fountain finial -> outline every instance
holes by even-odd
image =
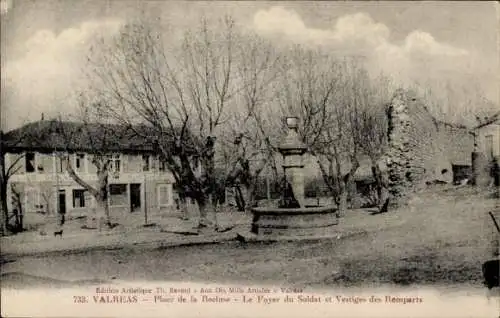
[[[291,129],[297,130],[298,126],[298,117],[290,116],[291,117],[286,117],[286,123],[288,128]]]
[[[280,153],[284,156],[290,155],[294,154],[301,155],[305,153],[307,149],[306,145],[302,142],[299,136],[298,131],[298,123],[299,117],[290,116],[285,118],[286,123],[288,130],[286,134],[278,148],[279,148]]]

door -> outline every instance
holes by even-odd
[[[140,211],[141,209],[141,184],[130,184],[130,210],[131,212]]]
[[[66,212],[66,197],[65,190],[59,190],[58,205],[58,209],[60,214],[65,214]]]
[[[66,195],[65,190],[59,190],[58,199],[58,212],[59,210],[58,217],[58,222],[60,226],[64,225],[65,221],[66,207]]]
[[[485,138],[485,150],[487,158],[491,161],[492,160],[494,156],[493,143],[493,135],[486,135]]]

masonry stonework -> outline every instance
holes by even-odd
[[[407,195],[423,187],[429,181],[439,180],[448,183],[453,181],[452,164],[470,165],[470,159],[474,144],[473,137],[467,128],[438,121],[433,117],[423,102],[417,98],[413,92],[400,89],[396,91],[387,109],[388,124],[388,149],[384,157],[387,164],[389,180],[389,190],[393,198],[393,204],[403,203]]]

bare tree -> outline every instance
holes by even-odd
[[[178,190],[197,201],[202,216],[200,225],[206,221],[206,212],[215,190],[214,168],[215,170],[214,154],[219,127],[226,120],[224,113],[235,95],[234,72],[234,25],[230,19],[225,19],[223,32],[212,31],[205,20],[196,32],[187,33],[180,50],[169,51],[164,46],[160,27],[143,21],[129,23],[111,43],[101,42],[90,58],[91,71],[90,75],[97,86],[93,87],[93,92],[98,94],[108,102],[103,112],[119,124],[133,130],[138,122],[154,130],[154,135],[144,135],[145,138],[156,145],[176,181]],[[174,153],[167,145],[172,140],[176,141]]]
[[[228,182],[234,185],[237,189],[236,193],[240,210],[251,207],[256,205],[255,193],[258,180],[265,167],[270,168],[273,173],[274,179],[277,179],[276,149],[277,139],[280,133],[280,126],[275,124],[278,120],[276,114],[272,112],[277,96],[279,79],[282,74],[279,65],[281,63],[280,54],[274,49],[270,43],[255,36],[239,37],[239,60],[237,64],[239,80],[241,81],[241,88],[238,96],[242,107],[232,114],[228,136],[237,136],[232,142],[228,142],[223,152],[232,154],[232,156],[227,156],[229,167],[227,174]]]
[[[335,196],[338,207],[338,214],[341,218],[347,209],[348,191],[352,186],[354,180],[354,176],[359,166],[359,159],[361,152],[362,143],[360,134],[361,122],[360,117],[362,105],[365,102],[362,89],[356,85],[360,84],[357,72],[357,69],[353,69],[355,65],[345,64],[341,69],[339,73],[341,80],[339,90],[334,93],[338,96],[334,101],[334,105],[330,104],[331,110],[332,120],[320,135],[318,139],[318,143],[312,145],[313,153],[319,156],[318,163],[322,172],[325,181],[329,187],[336,190]],[[326,168],[323,159],[328,163],[328,171]]]
[[[348,190],[353,187],[355,173],[360,165],[360,159],[364,152],[365,137],[373,131],[367,125],[370,121],[366,112],[373,104],[374,89],[371,79],[359,61],[354,59],[337,60],[321,52],[306,51],[301,48],[296,48],[287,65],[289,70],[285,82],[285,91],[282,101],[283,109],[287,112],[298,113],[302,121],[300,133],[304,141],[308,146],[310,151],[317,159],[324,180],[338,205],[339,210],[338,215],[343,216],[347,208]]]
[[[269,95],[269,84],[273,79],[273,74],[269,69],[274,57],[268,46],[259,52],[260,43],[249,41],[245,42],[230,17],[221,22],[222,28],[211,28],[205,19],[195,31],[185,33],[181,47],[165,47],[160,26],[142,21],[129,23],[112,42],[101,42],[90,56],[90,75],[96,85],[91,90],[109,102],[103,112],[119,124],[133,129],[138,122],[152,129],[156,133],[144,137],[157,146],[166,165],[175,178],[177,190],[181,197],[190,197],[197,201],[201,214],[200,226],[204,225],[209,206],[215,208],[217,192],[224,187],[237,162],[243,163],[270,149],[271,142],[265,139],[267,132],[258,112]],[[253,143],[252,151],[232,151],[235,147],[234,136],[241,133],[247,143]],[[244,178],[249,186],[263,169],[259,166],[251,172],[245,168],[248,178]],[[171,151],[166,145],[175,140],[175,151]],[[220,181],[215,180],[216,170],[224,175]],[[233,156],[219,155],[225,151]],[[245,129],[251,125],[255,130]],[[217,162],[222,157],[222,163]]]
[[[14,228],[13,228],[15,232],[19,232],[23,231],[24,223],[23,225],[24,211],[22,201],[22,195],[20,191],[13,185],[11,185],[11,191],[13,198],[13,213],[12,217],[14,218],[15,222]]]
[[[113,152],[121,150],[123,142],[128,142],[127,139],[133,136],[132,132],[123,127],[107,122],[98,111],[103,107],[102,102],[93,102],[86,100],[80,100],[79,114],[75,116],[78,121],[65,121],[59,119],[56,126],[57,134],[62,137],[63,143],[57,154],[60,159],[64,162],[64,166],[70,177],[93,196],[98,206],[98,212],[104,212],[104,219],[105,223],[108,227],[112,227],[112,223],[110,218],[109,197],[109,180],[111,175],[120,171],[120,163]],[[96,167],[97,183],[95,184],[88,180],[77,171],[74,166],[74,157],[79,149],[86,154],[88,162]],[[91,208],[87,217],[87,227],[93,227],[93,212]]]
[[[14,147],[19,144],[22,143],[25,137],[24,134],[9,134],[8,141],[5,137],[4,133],[0,130],[0,193],[1,223],[2,221],[1,227],[2,235],[7,235],[9,231],[9,214],[7,202],[7,189],[10,178],[21,169],[20,162],[24,159],[24,155],[19,155],[7,165],[5,157],[9,147]]]
[[[498,109],[498,105],[487,98],[477,79],[473,78],[469,78],[465,81],[460,82],[448,80],[428,80],[424,82],[414,82],[407,87],[415,92],[426,104],[432,116],[439,120],[455,124],[459,124],[471,127],[477,125],[476,116],[483,117],[493,114]]]
[[[384,165],[380,160],[387,150],[388,134],[388,120],[386,107],[390,98],[390,84],[387,78],[381,76],[372,80],[368,93],[370,94],[369,103],[360,114],[361,118],[361,131],[362,141],[361,145],[363,153],[370,159],[372,174],[375,182],[376,195],[374,203],[381,208],[387,196],[388,181]]]

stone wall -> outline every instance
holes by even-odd
[[[451,183],[453,179],[452,170],[452,164],[470,165],[470,159],[473,148],[473,136],[469,132],[467,128],[453,125],[438,121],[431,114],[424,103],[411,91],[397,90],[394,95],[392,100],[387,109],[388,123],[388,150],[384,157],[388,169],[389,185],[389,190],[396,204],[404,200],[407,195],[425,186],[426,182],[437,180]]]

